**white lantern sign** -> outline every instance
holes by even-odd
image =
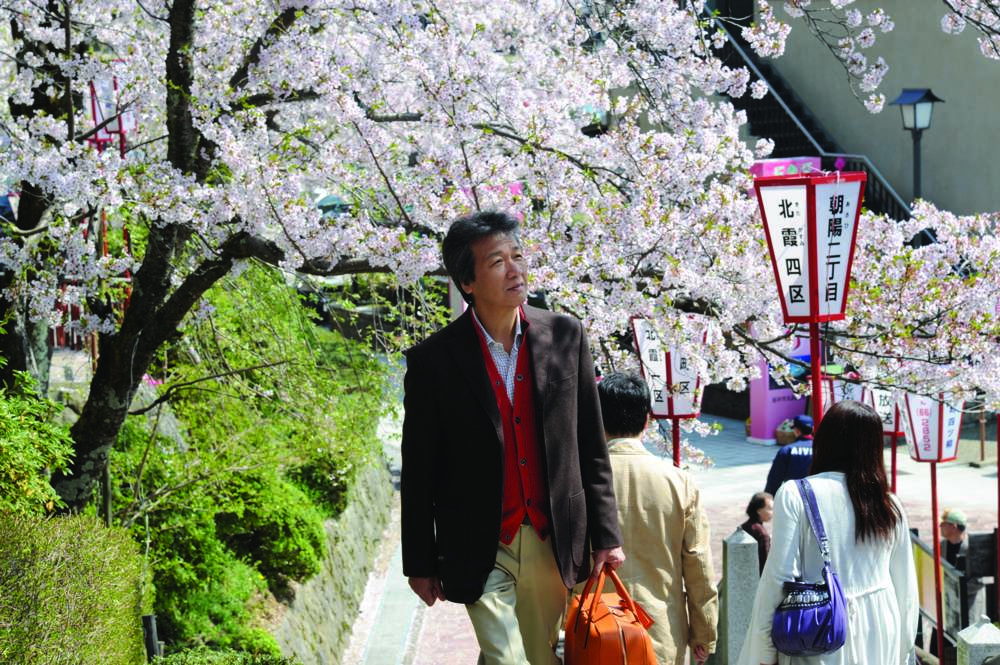
[[[651,411],[654,417],[675,419],[694,418],[699,416],[703,387],[691,355],[678,348],[664,349],[653,324],[646,319],[636,317],[631,320],[634,338],[640,360],[641,372],[650,389],[651,399]],[[693,330],[693,336],[703,345],[707,343],[708,327],[699,323],[694,317],[688,317],[686,322]]]
[[[754,182],[765,230],[772,266],[778,287],[785,323],[811,323],[844,319],[847,293],[866,176],[862,171],[830,175],[816,174],[792,176],[757,177]]]
[[[946,462],[956,459],[964,401],[949,402],[946,395],[941,394],[936,398],[906,393],[899,405],[909,452],[912,459],[923,462]]]
[[[883,434],[899,434],[904,433],[897,429],[896,416],[895,412],[897,404],[893,391],[879,388],[874,388],[865,390],[865,403],[872,407],[876,411],[883,423]]]
[[[824,377],[822,380],[822,393],[823,407],[824,415],[834,403],[841,401],[850,400],[861,402],[865,400],[867,389],[863,387],[860,383],[838,379],[831,377]]]

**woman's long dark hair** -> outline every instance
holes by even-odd
[[[860,542],[870,539],[890,539],[901,516],[897,505],[891,500],[883,459],[883,427],[881,419],[872,408],[855,401],[841,401],[833,405],[822,418],[813,442],[813,455],[810,474],[839,470],[845,474],[847,487],[855,513],[855,538]]]

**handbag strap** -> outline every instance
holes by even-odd
[[[611,579],[620,598],[624,603],[626,608],[630,609],[643,627],[647,629],[655,623],[651,616],[632,598],[616,573],[609,565],[604,565],[599,573],[596,584],[593,578],[588,579],[580,599],[579,608],[574,625],[574,631],[578,628],[581,615],[591,591],[593,588],[593,594],[590,598],[590,602],[587,621],[588,625],[588,636],[585,640],[589,639],[589,625],[593,623],[597,607],[600,602],[605,580],[607,578]]]
[[[828,540],[812,487],[807,479],[799,479],[796,482],[806,508],[806,512],[809,522],[817,541],[824,564],[832,570],[832,566]]]

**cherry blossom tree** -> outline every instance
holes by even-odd
[[[858,8],[856,0],[785,0],[783,6],[786,16],[800,19],[805,27],[843,67],[855,96],[862,100],[869,111],[876,113],[884,109],[885,99],[878,89],[889,67],[886,57],[877,54],[876,42],[879,35],[893,31],[895,27],[893,20],[882,7]],[[960,34],[969,28],[979,33],[977,40],[982,56],[992,60],[1000,60],[1000,3],[996,0],[940,0],[920,7],[919,11],[927,11],[935,4],[942,6],[941,29],[948,34]],[[773,34],[781,23],[767,0],[759,0],[758,5],[759,28],[748,32],[759,40],[767,38],[762,35]],[[792,27],[787,25],[783,28],[786,32]]]
[[[723,96],[744,94],[750,76],[717,60],[719,34],[700,3],[461,0],[275,0],[201,4],[195,0],[3,0],[10,27],[2,53],[9,67],[4,174],[19,185],[18,218],[0,241],[8,340],[57,323],[98,334],[98,355],[88,399],[71,431],[76,451],[71,472],[52,481],[73,510],[87,503],[144,373],[161,345],[201,311],[202,295],[220,279],[256,260],[311,276],[383,271],[405,284],[439,269],[438,242],[451,219],[476,209],[506,208],[523,218],[523,242],[533,265],[533,285],[552,306],[584,318],[608,365],[631,362],[616,343],[632,314],[651,317],[667,343],[686,344],[678,313],[697,312],[717,321],[720,333],[696,359],[708,379],[740,390],[754,373],[760,351],[777,361],[787,354],[791,332],[782,323],[748,170],[756,155],[740,137],[745,118]],[[998,396],[996,295],[994,218],[955,219],[926,207],[906,224],[869,216],[862,224],[850,318],[828,331],[839,352],[872,380],[924,390],[977,388]],[[92,148],[95,131],[84,103],[88,82],[115,76],[121,89],[120,109],[137,115],[138,127],[125,152]],[[100,251],[96,221],[102,212],[118,230],[125,224],[135,240],[133,251]],[[779,53],[788,27],[773,19],[747,29],[757,48]],[[324,217],[313,203],[314,191],[335,192],[350,204],[349,212]],[[915,228],[934,227],[940,243],[914,250],[903,242]],[[79,321],[64,318],[56,304],[80,308]],[[9,343],[3,349],[12,358],[33,345]],[[129,275],[129,305],[122,311],[123,275]]]

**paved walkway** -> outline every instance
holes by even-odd
[[[397,504],[355,625],[351,645],[342,662],[348,665],[474,665],[479,654],[464,606],[444,602],[427,609],[410,591],[401,571]],[[762,488],[776,448],[746,443],[743,422],[704,414],[700,420],[718,425],[719,433],[705,437],[695,434],[686,437],[689,443],[705,452],[712,464],[688,468],[698,484],[713,531],[713,556],[717,571],[721,564],[721,543],[745,518],[743,511],[752,493]],[[998,502],[995,426],[988,426],[986,451],[991,460],[980,468],[963,461],[938,465],[938,495],[941,509],[951,506],[962,508],[970,518],[970,531],[991,530],[996,523]],[[928,541],[932,527],[929,465],[910,461],[904,445],[897,448],[897,492],[905,506],[911,523]],[[978,429],[963,427],[963,459],[979,450]],[[398,436],[387,436],[386,451],[398,466]],[[886,448],[887,471],[890,467],[890,448]]]

